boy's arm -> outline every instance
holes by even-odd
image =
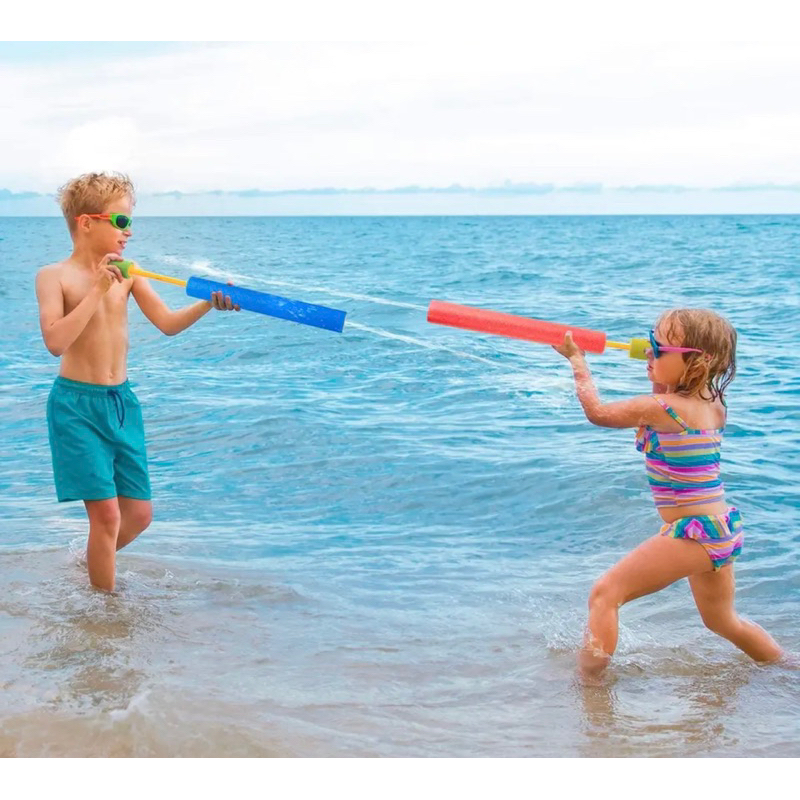
[[[55,356],[60,357],[80,335],[97,309],[103,297],[114,281],[122,281],[122,276],[118,269],[107,263],[105,256],[105,269],[99,271],[88,293],[74,309],[65,316],[64,311],[64,298],[58,268],[45,267],[37,273],[35,286],[39,307],[40,325],[43,339],[48,350]]]
[[[229,297],[222,298],[222,292],[212,294],[213,301],[206,301],[202,300],[177,310],[170,309],[163,301],[152,287],[147,279],[136,275],[133,280],[132,293],[140,309],[150,322],[163,333],[170,336],[177,334],[195,323],[212,309],[228,310],[239,309],[232,305]]]

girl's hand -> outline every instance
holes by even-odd
[[[576,356],[584,356],[584,351],[579,348],[573,341],[571,331],[567,331],[565,334],[565,338],[563,344],[559,345],[553,345],[553,349],[567,359],[571,359]]]

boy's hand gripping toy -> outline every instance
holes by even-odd
[[[605,333],[598,331],[555,323],[489,310],[455,304],[443,301],[433,300],[429,305],[427,318],[428,322],[476,331],[552,345],[559,345],[563,343],[566,331],[571,331],[573,340],[577,346],[586,351],[594,353],[602,353],[605,347],[628,350],[630,358],[647,360],[646,352],[651,346],[648,339],[633,339],[628,343],[607,341]]]
[[[190,277],[187,281],[143,270],[134,265],[132,261],[119,260],[111,262],[118,267],[125,278],[136,275],[161,281],[184,287],[188,296],[210,301],[212,292],[220,292],[231,298],[232,303],[242,309],[337,332],[343,331],[346,312],[327,307],[289,299],[254,290],[222,283],[199,277]]]

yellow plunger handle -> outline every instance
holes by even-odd
[[[137,267],[130,267],[128,272],[144,277],[154,279],[183,287],[186,287],[187,281],[144,270]]]
[[[131,274],[154,279],[169,283],[183,287],[187,287],[187,281],[143,270],[135,266],[133,262],[122,259],[114,259],[110,261],[118,267],[125,278],[129,278]]]

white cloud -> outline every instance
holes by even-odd
[[[202,44],[166,54],[126,56],[123,44],[116,59],[70,59],[59,64],[3,65],[0,75],[0,187],[49,191],[78,171],[113,168],[131,171],[142,191],[264,188],[273,189],[333,185],[341,187],[502,183],[505,179],[566,184],[597,180],[607,185],[674,183],[703,186],[722,185],[739,181],[788,183],[800,180],[799,138],[800,114],[791,100],[800,84],[800,54],[790,45],[668,45],[630,47],[556,41],[549,45],[493,44]]]
[[[140,165],[139,157],[142,152],[141,136],[135,121],[129,117],[105,117],[84,123],[70,129],[64,137],[57,139],[42,155],[41,167],[43,176],[60,174],[73,175],[92,170],[135,172]]]

